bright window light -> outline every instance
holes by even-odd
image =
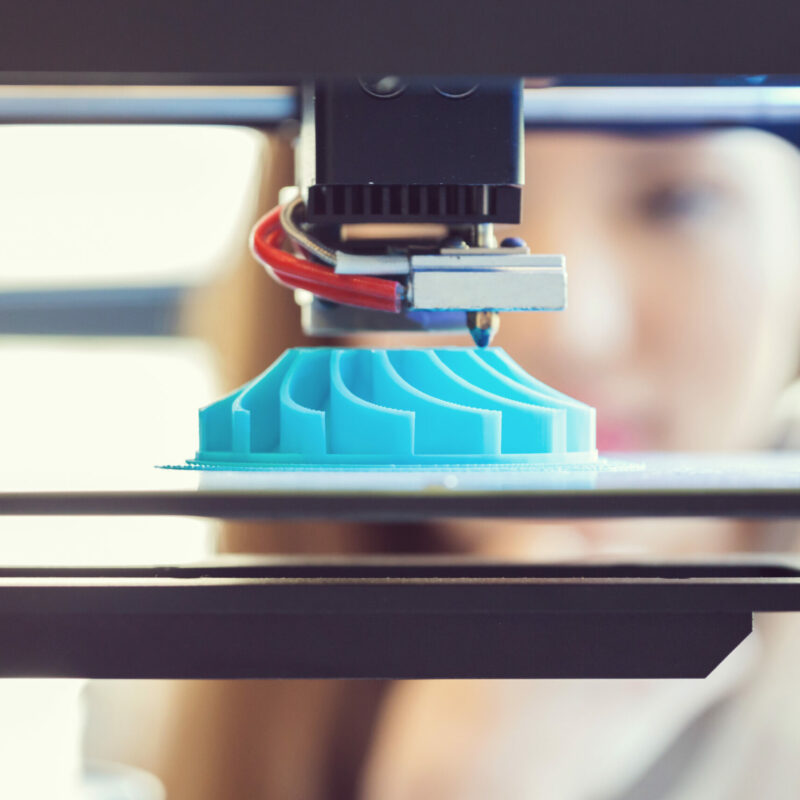
[[[227,128],[162,126],[0,126],[0,291],[119,287],[193,286],[203,284],[240,258],[249,228],[257,214],[263,167],[264,137],[255,131]],[[133,472],[183,460],[196,449],[197,409],[219,395],[210,350],[199,341],[171,338],[70,339],[65,337],[0,338],[0,475],[24,474],[40,480],[56,472],[66,475],[88,470],[98,475],[97,488],[103,489],[103,466],[117,479],[128,464]],[[204,557],[211,551],[213,524],[182,518],[0,517],[0,565],[122,565],[189,562]],[[81,799],[81,681],[0,681],[0,797]]]
[[[255,131],[235,128],[180,126],[20,126],[0,126],[0,290],[46,288],[202,284],[223,267],[232,250],[245,243],[261,183],[264,137]]]

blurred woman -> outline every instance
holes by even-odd
[[[537,378],[598,408],[598,446],[603,450],[723,450],[777,446],[792,415],[776,416],[800,363],[800,159],[792,145],[761,131],[738,129],[707,133],[638,137],[591,133],[531,133],[526,140],[527,181],[521,234],[536,252],[565,252],[570,276],[569,310],[558,314],[504,314],[497,342]],[[484,800],[488,797],[605,800],[673,798],[786,798],[800,795],[800,725],[793,688],[792,620],[766,624],[705,681],[620,681],[218,682],[184,686],[169,763],[162,771],[175,800],[280,798],[390,800]],[[225,545],[234,550],[300,552],[444,551],[510,559],[577,559],[599,554],[684,556],[761,547],[766,530],[732,521],[592,521],[563,524],[464,521],[410,528],[307,524],[230,526]],[[255,351],[233,382],[246,381],[298,338],[276,342],[274,320],[296,318],[289,294],[264,280],[250,302],[271,336],[249,330],[250,341],[270,342],[270,352]],[[392,346],[422,342],[393,337]]]

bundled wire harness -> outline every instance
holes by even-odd
[[[398,281],[370,276],[339,274],[335,272],[336,253],[305,233],[295,220],[295,216],[302,206],[302,201],[298,198],[286,205],[277,207],[260,219],[253,228],[250,244],[252,253],[276,281],[290,288],[306,290],[323,299],[346,305],[399,313],[403,306],[404,288]],[[292,254],[283,248],[288,236],[302,255]]]

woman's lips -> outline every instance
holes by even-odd
[[[598,419],[596,434],[597,440],[597,447],[600,451],[617,452],[635,451],[646,449],[647,439],[639,425],[628,423],[616,422]],[[601,417],[601,413],[598,409],[598,417]]]

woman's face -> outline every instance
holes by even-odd
[[[497,341],[534,375],[598,409],[598,444],[601,450],[742,448],[767,445],[773,408],[779,393],[796,374],[800,344],[800,158],[793,146],[765,132],[740,129],[692,135],[639,137],[578,133],[537,133],[526,139],[527,172],[521,233],[534,252],[566,254],[569,277],[569,308],[560,313],[504,314]]]
[[[569,309],[562,313],[504,314],[497,341],[534,375],[597,407],[600,449],[721,449],[767,445],[776,399],[796,374],[800,347],[800,157],[790,145],[761,131],[733,130],[692,136],[640,138],[590,134],[537,134],[528,136],[523,235],[535,253],[565,253],[569,272]],[[680,711],[666,684],[598,685],[484,682],[406,682],[392,689],[379,720],[366,770],[364,798],[564,796],[598,788],[608,764],[626,766],[612,751],[621,738],[608,733],[616,723],[627,731],[639,721],[647,731],[671,726],[650,715],[661,708],[665,719]],[[461,521],[441,526],[457,547],[504,558],[578,558],[595,552],[681,554],[734,549],[738,530],[728,521],[634,521],[535,524],[524,522],[489,526]],[[580,771],[565,769],[559,752],[583,753]]]

